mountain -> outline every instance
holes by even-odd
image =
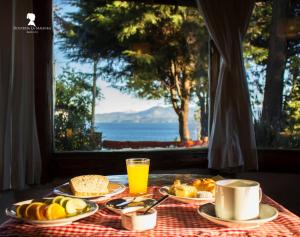
[[[95,122],[98,123],[177,123],[178,121],[177,115],[172,107],[162,107],[156,106],[149,109],[143,111],[135,112],[117,112],[98,114],[95,115]],[[194,121],[193,117],[194,115],[194,108],[190,108],[190,122]]]

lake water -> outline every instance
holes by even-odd
[[[147,123],[149,124],[137,123],[96,123],[96,130],[102,133],[102,140],[106,140],[129,141],[173,141],[179,138],[178,125],[177,123]],[[195,125],[191,124],[190,129],[191,135],[193,139],[196,138],[196,130]]]

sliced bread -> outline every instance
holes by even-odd
[[[109,181],[107,177],[99,175],[81,175],[83,176],[78,176],[71,179],[69,182],[72,193],[76,196],[97,196],[101,195],[106,194],[109,192],[108,187]]]

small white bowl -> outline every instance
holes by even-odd
[[[126,213],[122,213],[121,215],[122,225],[125,229],[132,231],[144,231],[152,229],[156,226],[157,216],[157,212],[155,209],[151,209],[146,215],[142,213],[146,210],[144,209],[138,211]]]

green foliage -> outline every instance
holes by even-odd
[[[56,89],[55,112],[54,119],[55,145],[56,149],[60,151],[83,150],[90,150],[99,148],[99,144],[95,143],[93,140],[95,136],[90,134],[89,124],[92,118],[91,115],[92,91],[92,86],[90,82],[90,75],[78,72],[76,72],[68,67],[66,67],[56,80]],[[101,96],[99,89],[96,95],[100,100]]]
[[[244,53],[244,61],[248,76],[248,82],[250,95],[251,99],[252,109],[255,113],[259,113],[256,108],[261,108],[263,101],[264,87],[268,54],[269,31],[272,19],[272,1],[268,0],[263,2],[256,2],[249,24],[243,45]]]
[[[294,69],[290,75],[293,79],[292,78],[292,83],[290,93],[286,100],[286,104],[285,109],[287,123],[286,130],[286,132],[293,134],[297,133],[300,137],[300,70],[299,66],[300,62],[300,58],[296,56],[297,57],[293,57],[290,63],[290,67]]]
[[[166,101],[170,101],[170,88],[174,86],[174,76],[171,71],[174,65],[176,68],[175,74],[180,74],[190,78],[195,85],[199,78],[200,70],[202,74],[206,74],[205,67],[207,64],[207,33],[202,19],[197,10],[192,8],[164,5],[152,5],[113,1],[111,4],[107,4],[97,8],[97,12],[101,12],[101,21],[98,21],[98,15],[91,13],[89,19],[91,22],[98,22],[98,28],[102,28],[103,19],[111,19],[105,21],[106,27],[110,28],[118,41],[112,40],[119,45],[111,48],[118,60],[124,62],[120,71],[120,68],[106,66],[105,70],[108,74],[107,79],[116,88],[143,98],[154,99],[165,97]],[[115,48],[122,49],[121,54]],[[182,87],[183,76],[182,77],[180,83]],[[97,45],[102,45],[97,42]]]
[[[74,1],[70,0],[71,5],[80,9],[80,11],[68,13],[62,16],[59,15],[59,10],[54,12],[54,19],[57,25],[56,30],[59,40],[58,42],[61,50],[73,61],[88,62],[92,62],[102,57],[109,56],[111,47],[115,38],[111,31],[107,25],[106,19],[98,12],[97,1]],[[99,45],[94,44],[96,41]]]
[[[60,24],[61,28],[58,35],[61,40],[61,49],[65,51],[67,55],[75,60],[82,60],[97,55],[103,59],[110,59],[100,70],[107,73],[106,77],[114,87],[141,97],[152,98],[168,97],[169,93],[158,89],[172,86],[170,71],[173,62],[177,65],[177,70],[182,74],[186,74],[196,82],[200,73],[206,76],[207,60],[207,32],[203,21],[197,9],[167,5],[149,5],[141,3],[137,4],[131,2],[95,0],[97,1],[70,1],[80,10],[60,17],[56,14],[56,21]],[[111,63],[118,64],[116,68]],[[65,20],[68,16],[69,21]]]

